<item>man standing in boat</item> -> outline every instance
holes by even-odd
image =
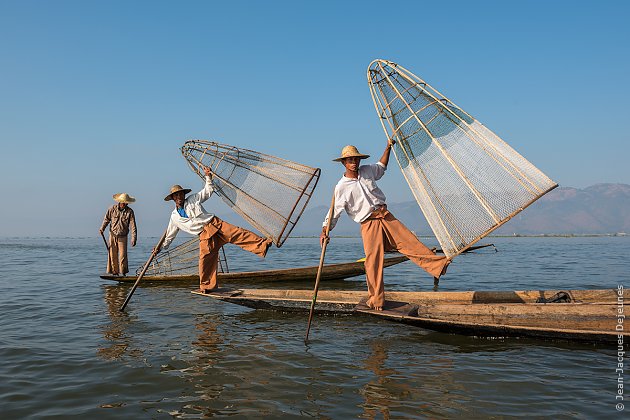
[[[115,275],[126,275],[128,271],[127,242],[129,231],[131,231],[131,243],[132,247],[136,245],[137,236],[137,232],[134,212],[127,204],[135,202],[135,198],[130,196],[127,193],[113,194],[114,200],[118,203],[108,208],[101,227],[99,231],[102,236],[108,224],[110,224],[108,252],[107,273]]]
[[[340,157],[333,160],[344,164],[345,172],[335,188],[333,215],[329,229],[333,229],[343,210],[356,222],[361,225],[361,233],[366,257],[365,264],[368,292],[367,306],[381,311],[385,302],[384,296],[383,267],[385,251],[397,250],[437,279],[444,273],[450,261],[444,256],[438,256],[428,248],[405,226],[388,211],[385,201],[385,196],[376,183],[385,173],[389,160],[391,148],[395,142],[390,140],[378,163],[369,165],[360,165],[360,161],[370,156],[359,153],[355,146],[349,145],[343,148]],[[320,241],[322,245],[327,240],[326,231],[329,215],[324,221]]]
[[[229,223],[206,211],[201,204],[213,194],[212,173],[209,168],[203,167],[205,175],[205,184],[203,189],[195,194],[185,197],[192,190],[183,188],[179,185],[172,186],[169,194],[163,199],[167,201],[174,200],[175,208],[171,214],[165,239],[161,249],[167,249],[180,229],[193,235],[198,235],[200,240],[199,257],[200,290],[205,293],[212,291],[218,287],[217,278],[218,254],[221,247],[227,243],[231,243],[264,258],[269,248],[272,244],[272,240],[261,237],[252,232]],[[159,248],[155,251],[160,252]]]

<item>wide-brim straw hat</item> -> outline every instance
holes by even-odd
[[[170,192],[164,199],[164,201],[168,201],[172,200],[172,194],[177,193],[175,192],[183,191],[185,195],[191,192],[191,189],[186,189],[182,187],[179,185],[174,185],[170,188]]]
[[[135,198],[130,196],[126,193],[120,193],[118,194],[114,194],[113,197],[114,200],[120,203],[132,203],[136,201],[136,199]]]
[[[343,159],[353,157],[358,157],[361,159],[365,159],[370,157],[370,155],[361,154],[355,146],[351,145],[348,145],[343,148],[341,152],[341,156],[335,159],[332,160],[340,163]]]

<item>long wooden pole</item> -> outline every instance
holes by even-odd
[[[119,310],[122,312],[124,310],[142,278],[146,272],[149,266],[159,251],[166,237],[168,229],[166,230],[160,239],[157,245],[153,249],[151,254],[149,258],[145,264],[141,272],[137,278],[130,292]]]
[[[498,252],[494,244],[491,243],[489,244],[474,245],[467,248],[463,251],[460,253],[465,253],[484,248],[489,247],[493,247],[495,248],[495,252]],[[437,253],[440,253],[444,254],[444,252],[442,249],[438,249],[433,252]]]
[[[100,232],[102,238],[108,251],[109,251],[109,246],[103,232]]]
[[[305,344],[307,344],[312,320],[321,276],[322,271],[324,263],[326,249],[329,241],[329,235],[331,223],[334,214],[335,196],[333,191],[333,195],[330,208],[328,216],[327,224],[325,230],[325,237],[324,241],[322,245],[322,250],[320,258],[319,265],[316,277],[315,282],[312,301],[311,303],[308,321],[305,339]]]

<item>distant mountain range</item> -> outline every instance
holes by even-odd
[[[612,234],[624,232],[630,234],[630,184],[597,184],[583,189],[564,187],[557,188],[541,198],[493,233],[499,235],[582,234]],[[433,235],[415,200],[401,203],[388,203],[389,210],[408,227],[418,235]],[[322,221],[328,209],[325,205],[307,208],[291,236],[311,236],[318,235],[321,229]],[[359,227],[344,214],[334,231],[334,235],[345,235],[356,236],[360,234]]]

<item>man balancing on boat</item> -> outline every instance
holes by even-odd
[[[169,194],[163,199],[167,201],[174,200],[175,208],[171,214],[165,237],[161,249],[167,249],[180,229],[193,235],[199,235],[199,264],[200,290],[205,293],[215,290],[218,286],[217,279],[218,254],[221,247],[227,243],[231,243],[264,258],[273,241],[259,236],[250,231],[231,224],[206,211],[201,204],[207,200],[214,192],[212,181],[212,171],[206,167],[202,167],[205,174],[205,184],[203,189],[195,194],[185,197],[192,190],[183,188],[179,185],[172,186]],[[157,247],[156,253],[161,250]]]
[[[356,222],[361,225],[361,233],[366,257],[365,263],[368,291],[367,307],[377,310],[382,310],[385,302],[384,296],[383,267],[385,251],[397,251],[405,255],[416,264],[437,279],[444,273],[450,261],[444,256],[438,256],[428,248],[405,226],[388,211],[384,194],[375,182],[385,174],[389,160],[391,148],[395,142],[390,139],[378,163],[369,165],[360,165],[360,161],[369,157],[369,155],[361,154],[355,146],[349,145],[343,148],[340,157],[333,160],[342,163],[345,168],[345,173],[335,187],[332,219],[330,223],[330,230],[333,229],[343,210]],[[322,246],[327,239],[326,228],[329,216],[327,214],[319,240]]]
[[[108,259],[106,272],[116,276],[120,275],[125,276],[128,272],[128,262],[127,247],[128,235],[131,231],[131,244],[133,248],[136,244],[137,238],[137,230],[134,211],[127,204],[135,202],[135,198],[125,193],[113,194],[113,198],[117,203],[107,209],[101,226],[99,232],[105,240],[104,233],[108,225],[110,226],[109,233],[109,242],[105,241],[108,252]]]

